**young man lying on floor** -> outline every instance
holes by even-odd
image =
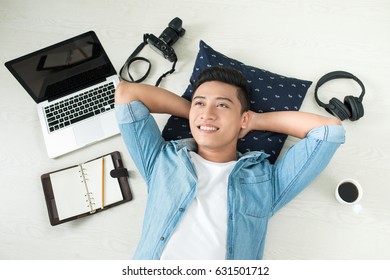
[[[323,171],[340,145],[344,142],[344,130],[339,120],[304,112],[290,111],[260,113],[250,112],[245,79],[240,72],[228,68],[212,67],[202,72],[195,83],[191,102],[167,90],[146,85],[121,82],[116,91],[116,112],[123,139],[134,161],[148,186],[148,196],[141,239],[135,253],[134,259],[262,259],[268,220],[275,212],[285,205],[306,187]],[[253,130],[266,130],[290,135],[302,139],[294,145],[274,164],[270,164],[264,152],[249,152],[243,155],[237,152],[237,140]],[[151,113],[165,113],[189,119],[193,139],[165,142]]]

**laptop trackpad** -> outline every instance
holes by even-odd
[[[92,120],[86,121],[75,126],[73,129],[77,145],[82,146],[89,144],[98,140],[99,140],[104,137],[104,133],[102,127],[100,119],[96,119]]]

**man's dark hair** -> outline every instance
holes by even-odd
[[[194,88],[193,92],[195,93],[199,86],[206,82],[213,81],[217,81],[235,86],[238,90],[237,91],[237,96],[241,104],[242,108],[242,112],[248,111],[250,109],[250,105],[247,86],[247,81],[243,74],[239,71],[235,69],[227,67],[217,67],[213,67],[207,68],[201,72],[193,84]]]

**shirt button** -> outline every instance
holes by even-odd
[[[184,212],[184,208],[179,208],[180,213],[181,212]]]
[[[166,238],[162,237],[161,236],[160,241],[164,241],[164,239]]]

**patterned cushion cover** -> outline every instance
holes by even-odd
[[[251,106],[251,110],[258,112],[282,111],[291,110],[299,110],[306,94],[306,93],[312,82],[284,76],[251,66],[245,64],[235,59],[228,57],[221,53],[215,50],[204,42],[200,40],[199,51],[195,63],[189,85],[183,95],[187,100],[191,100],[193,89],[192,84],[203,69],[213,66],[225,66],[235,68],[242,72],[247,79]],[[238,141],[238,151],[242,153],[250,151],[262,151],[270,155],[268,159],[271,163],[274,163],[280,152],[287,137],[287,135],[266,131],[252,131],[243,138]],[[166,140],[174,140],[186,138],[190,138],[191,136],[188,120],[173,116],[171,116],[164,128],[162,134]]]

